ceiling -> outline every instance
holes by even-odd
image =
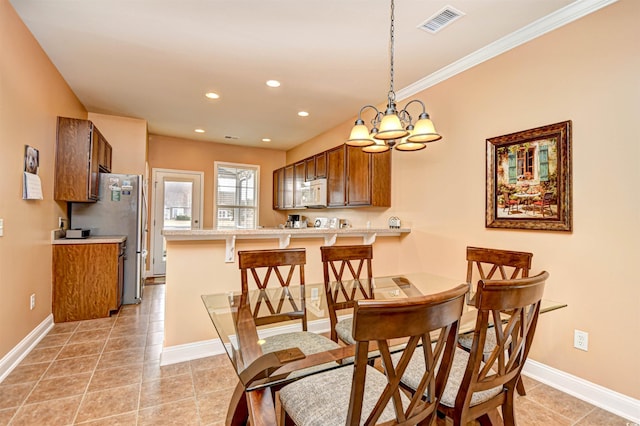
[[[91,112],[146,119],[151,133],[192,139],[280,149],[288,149],[355,117],[362,105],[384,103],[389,89],[389,47],[390,1],[383,0],[10,0],[15,9],[87,110]],[[401,99],[514,46],[590,12],[604,0],[399,0],[395,7],[395,89]],[[416,27],[449,4],[465,15],[433,35]],[[265,81],[275,78],[283,84],[278,88],[267,87]],[[213,101],[203,95],[212,90],[221,96]],[[309,111],[309,117],[298,117],[300,110]],[[195,128],[205,129],[205,134],[194,133]]]

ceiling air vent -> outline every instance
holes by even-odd
[[[447,6],[419,25],[418,28],[430,33],[434,34],[453,22],[466,14],[456,9],[451,6],[447,5]]]

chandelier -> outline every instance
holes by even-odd
[[[354,126],[351,131],[347,144],[351,146],[361,146],[363,151],[371,153],[379,153],[387,151],[393,147],[398,150],[405,151],[417,151],[425,148],[427,143],[437,141],[443,137],[437,132],[426,110],[424,103],[419,100],[410,100],[400,112],[396,108],[396,95],[394,91],[394,0],[391,0],[390,51],[390,89],[388,93],[387,109],[383,112],[379,111],[374,105],[366,105],[361,108]],[[367,109],[374,109],[375,115],[371,121],[372,126],[369,130],[362,118],[362,113]],[[413,104],[419,104],[422,108],[417,121],[413,124],[413,116],[409,113],[408,107]]]

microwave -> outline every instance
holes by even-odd
[[[323,208],[327,206],[327,179],[317,179],[309,182],[306,182],[302,192],[302,205],[309,208]]]

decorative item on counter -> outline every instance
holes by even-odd
[[[340,219],[339,221],[339,225],[341,229],[349,228],[350,226],[349,221],[346,219]]]
[[[401,227],[401,222],[399,218],[395,216],[393,216],[388,219],[389,228],[394,229],[400,229]]]
[[[332,229],[338,229],[340,221],[339,218],[335,217],[334,217],[329,220],[329,228]]]

